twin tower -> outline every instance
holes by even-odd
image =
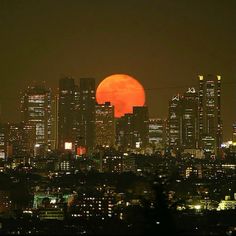
[[[61,150],[74,148],[74,146],[85,146],[89,148],[94,146],[95,132],[95,107],[96,103],[95,98],[95,78],[81,78],[79,81],[79,85],[75,84],[75,79],[73,78],[66,77],[59,80],[59,91],[53,97],[51,90],[42,85],[30,87],[25,91],[22,97],[22,107],[21,109],[23,117],[22,116],[24,122],[35,126],[36,132],[36,146],[39,146],[43,149],[57,149]]]

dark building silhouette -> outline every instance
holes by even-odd
[[[93,78],[82,78],[80,79],[79,90],[79,104],[78,125],[78,133],[77,137],[78,141],[78,145],[87,147],[88,150],[92,150],[94,148],[95,144],[95,79]]]
[[[126,150],[133,147],[133,142],[134,144],[133,137],[133,114],[129,113],[128,113],[123,116],[119,118],[116,119],[116,144],[120,150]]]
[[[65,149],[65,144],[66,142],[70,142],[74,144],[75,140],[75,130],[76,123],[75,102],[75,95],[76,87],[74,79],[69,77],[64,77],[66,78],[61,78],[59,82],[58,115],[58,147],[61,151]]]
[[[121,117],[116,120],[116,145],[122,149],[127,150],[127,149],[140,148],[144,148],[148,145],[149,139],[149,121],[148,108],[145,106],[135,106],[137,107],[133,107],[133,113],[128,113]]]
[[[134,107],[133,108],[133,129],[134,127],[133,133],[134,137],[135,147],[139,147],[140,144],[140,147],[145,148],[147,145],[149,141],[149,120],[148,107],[146,106],[136,106]]]
[[[36,142],[36,129],[35,125],[28,124],[23,122],[19,122],[21,123],[8,123],[7,128],[7,156],[10,157],[18,157],[22,156],[29,157],[33,156]]]

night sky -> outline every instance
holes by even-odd
[[[236,119],[236,0],[108,0],[74,0],[44,0],[15,0],[0,0],[0,102],[2,106],[2,121],[20,121],[20,91],[35,82],[45,80],[48,87],[56,88],[60,77],[67,75],[77,78],[84,77],[95,77],[97,84],[107,76],[116,73],[123,73],[131,75],[140,81],[146,90],[147,102],[150,112],[150,117],[167,118],[169,98],[179,92],[184,92],[187,87],[197,85],[197,74],[217,74],[222,75],[222,105],[225,141],[231,138],[232,124]]]

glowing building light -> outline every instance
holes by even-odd
[[[65,146],[64,144],[65,150],[72,150],[72,142],[65,142]]]

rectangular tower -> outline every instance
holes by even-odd
[[[79,90],[79,117],[78,121],[79,131],[79,138],[78,143],[80,146],[84,146],[91,150],[94,148],[95,142],[95,79],[93,78],[82,78],[80,79]]]
[[[76,88],[75,84],[74,79],[69,77],[64,77],[66,78],[61,78],[59,81],[59,90],[58,111],[58,147],[61,151],[65,149],[65,143],[70,143],[74,144],[74,139],[75,117],[75,90]]]
[[[147,146],[149,139],[149,120],[148,107],[146,106],[134,106],[133,109],[133,126],[134,130],[133,130],[135,145],[136,148],[138,144],[139,143],[140,143],[140,147],[144,148]]]
[[[216,154],[222,142],[222,130],[221,107],[221,76],[217,75],[218,76],[209,75],[205,76],[199,75],[199,102],[198,106],[199,122],[198,130],[199,128],[199,140],[201,141],[199,144],[201,148],[205,149],[205,151]]]
[[[35,125],[28,124],[23,122],[19,122],[21,123],[8,123],[7,128],[7,141],[8,153],[8,157],[29,157],[33,156],[36,142],[36,132]]]
[[[167,136],[168,140],[168,144],[169,148],[175,150],[179,149],[182,145],[182,101],[182,97],[178,94],[174,96],[173,96],[169,103],[169,107],[168,124],[168,132]]]
[[[30,87],[26,90],[22,96],[21,105],[21,110],[23,118],[24,123],[35,126],[36,131],[36,145],[41,147],[43,150],[51,149],[51,93],[50,89],[48,89],[43,85],[39,85]]]
[[[198,145],[198,134],[197,130],[198,112],[198,95],[195,89],[195,88],[192,87],[187,90],[184,94],[183,98],[182,99],[181,116],[182,130],[182,142],[181,140],[182,145],[181,145],[183,149],[196,149]]]
[[[232,134],[233,137],[232,138],[233,142],[236,142],[236,121],[233,125],[233,136]]]
[[[119,149],[119,150],[124,151],[131,149],[135,147],[134,136],[133,129],[134,131],[133,118],[133,114],[129,113],[127,113],[125,114],[119,118],[116,119],[116,129],[115,127],[116,133],[116,144]]]
[[[114,146],[115,142],[115,133],[114,114],[114,106],[111,105],[110,102],[106,102],[103,104],[98,104],[96,105],[95,128],[95,142],[96,146],[107,146],[111,147]]]
[[[157,118],[150,118],[149,121],[149,144],[151,144],[155,151],[156,150],[161,150],[165,148],[166,144],[166,120],[161,119]]]

